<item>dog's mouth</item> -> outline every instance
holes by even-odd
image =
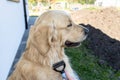
[[[72,42],[67,40],[65,43],[66,46],[69,47],[75,47],[79,46],[81,42]]]

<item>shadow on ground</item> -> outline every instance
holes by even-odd
[[[100,30],[95,28],[92,26],[88,24],[89,25],[80,24],[88,28],[89,30],[89,34],[87,40],[89,44],[88,43],[88,48],[92,50],[94,55],[98,57],[100,59],[98,63],[101,65],[105,64],[107,62],[108,65],[113,66],[111,67],[118,71],[119,69],[120,71],[120,41],[116,40],[111,38]]]

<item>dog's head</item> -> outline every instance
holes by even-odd
[[[50,11],[43,13],[36,21],[34,25],[35,26],[34,29],[34,35],[33,33],[34,39],[33,37],[35,45],[39,46],[43,45],[43,48],[47,46],[55,46],[55,45],[63,47],[72,47],[79,46],[82,41],[85,40],[86,37],[88,33],[88,29],[87,29],[80,25],[76,25],[72,20],[70,16],[66,13],[62,11]]]

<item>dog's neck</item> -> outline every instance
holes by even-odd
[[[28,46],[27,46],[24,56],[24,58],[25,56],[27,60],[28,58],[31,62],[39,64],[44,66],[45,65],[51,66],[51,68],[53,64],[62,60],[66,57],[64,52],[64,48],[59,46],[50,47],[46,47],[46,49],[42,50],[44,49],[39,49],[33,45],[31,44]]]

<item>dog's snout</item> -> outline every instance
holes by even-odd
[[[90,31],[86,28],[84,28],[85,35],[87,35],[89,32]]]

